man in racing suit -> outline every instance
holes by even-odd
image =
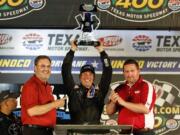
[[[73,42],[72,41],[70,51],[67,53],[64,59],[62,67],[62,73],[63,81],[67,91],[67,93],[69,97],[69,102],[68,104],[70,112],[71,119],[71,123],[74,124],[99,124],[100,122],[101,114],[103,110],[105,97],[108,91],[111,80],[112,73],[112,69],[109,57],[108,56],[104,50],[102,44],[98,46],[95,47],[98,51],[100,54],[100,58],[103,66],[103,70],[101,78],[99,83],[96,87],[94,83],[95,77],[95,71],[93,66],[88,64],[83,66],[82,66],[79,77],[80,81],[80,84],[75,84],[73,77],[71,73],[73,58],[74,58],[74,54],[77,49],[77,45]]]

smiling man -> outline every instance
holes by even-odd
[[[34,66],[34,70],[35,74],[25,83],[22,90],[21,101],[21,106],[22,118],[21,116],[23,127],[23,135],[53,135],[53,127],[55,126],[56,122],[56,108],[64,106],[65,101],[64,97],[63,99],[54,100],[54,99],[51,86],[47,82],[51,74],[51,61],[49,57],[44,55],[39,56],[35,58]]]
[[[115,113],[117,111],[119,112],[118,119],[118,124],[123,125],[132,125],[133,127],[133,135],[154,135],[153,129],[154,125],[154,108],[156,97],[155,91],[152,84],[149,82],[143,79],[140,75],[140,69],[138,64],[135,60],[131,59],[127,60],[126,60],[123,66],[123,72],[125,80],[126,80],[125,83],[121,84],[113,91],[111,93],[109,102],[106,107],[107,114],[111,115]],[[127,134],[126,132],[123,133]]]
[[[74,58],[74,54],[77,49],[77,45],[73,42],[72,41],[70,50],[67,54],[64,59],[62,67],[62,74],[63,80],[67,90],[67,93],[69,97],[69,107],[71,119],[71,123],[74,124],[99,124],[100,122],[101,114],[103,110],[104,104],[104,99],[108,91],[111,80],[112,73],[112,69],[109,57],[108,56],[104,50],[102,43],[101,45],[96,47],[96,48],[100,54],[100,58],[103,66],[103,70],[102,74],[101,79],[98,85],[94,85],[95,75],[95,70],[93,66],[88,64],[81,67],[79,78],[80,80],[80,84],[75,83],[73,79],[73,77],[71,73],[73,58]]]

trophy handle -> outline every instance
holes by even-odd
[[[100,42],[98,41],[88,41],[82,40],[77,43],[79,47],[80,46],[87,46],[85,45],[90,46],[94,46],[95,47],[100,46]]]
[[[82,15],[80,14],[79,14],[75,16],[75,19],[78,25],[75,29],[75,30],[79,29],[83,29],[81,27],[83,19]]]
[[[95,15],[91,15],[91,19],[93,20],[97,20],[92,23],[95,23],[96,21],[97,24],[95,28],[93,29],[96,30],[97,30],[100,24],[100,19]],[[96,19],[93,19],[94,18]]]

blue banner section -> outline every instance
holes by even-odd
[[[57,118],[65,120],[70,120],[70,114],[61,110],[60,110],[58,111],[57,112]]]
[[[57,110],[57,114],[56,112],[57,115],[56,115],[58,119],[65,120],[70,120],[70,114],[66,112],[65,112],[62,110]],[[16,117],[21,117],[21,111],[17,109],[18,110],[13,111],[14,115],[18,116]]]
[[[152,73],[156,72],[163,73],[180,73],[180,60],[179,58],[169,57],[140,57],[135,57],[132,59],[136,59],[138,62],[143,73]],[[0,56],[0,72],[4,72],[9,73],[7,72],[13,73],[11,72],[18,73],[26,73],[33,72],[34,58],[37,56]],[[95,68],[97,73],[100,73],[102,70],[102,65],[99,57],[82,57],[78,56],[76,57],[75,57],[73,62],[72,65],[72,73],[76,73],[80,71],[80,68],[85,64],[92,64]],[[123,64],[127,58],[128,57],[111,57],[111,63],[113,68],[113,72],[114,74],[122,72]],[[59,73],[61,72],[61,68],[63,61],[64,57],[62,56],[51,56],[52,62],[52,73]]]

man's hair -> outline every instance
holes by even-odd
[[[89,64],[85,64],[87,65],[82,66],[80,72],[81,75],[83,72],[89,71],[95,75],[95,70],[93,66]]]
[[[129,59],[125,61],[123,65],[123,72],[124,70],[124,66],[130,64],[134,64],[137,68],[138,69],[139,69],[139,65],[136,60],[132,59]]]
[[[34,61],[34,65],[37,65],[40,60],[43,59],[48,59],[51,64],[51,60],[48,56],[44,55],[40,55],[36,57]]]

